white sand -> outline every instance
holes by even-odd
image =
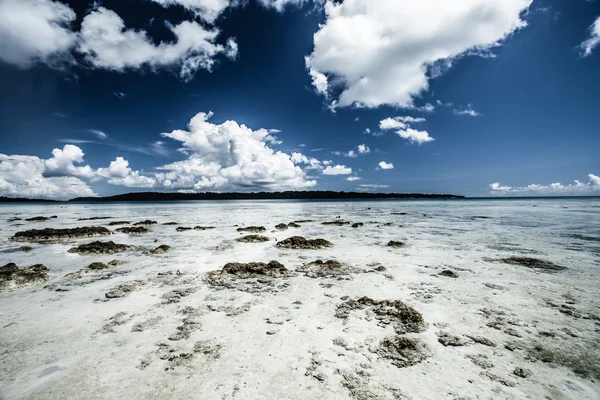
[[[69,205],[63,210],[50,205],[1,206],[0,222],[14,216],[59,215],[49,222],[1,223],[0,266],[12,261],[23,267],[43,262],[50,270],[51,280],[41,286],[0,293],[0,399],[412,399],[600,399],[600,209],[598,200],[540,201],[410,202],[253,202],[90,205]],[[380,341],[395,334],[392,325],[381,325],[370,310],[352,312],[346,322],[334,315],[344,296],[403,301],[423,314],[428,329],[406,335],[424,341],[431,356],[415,366],[399,368],[375,353]],[[138,250],[112,255],[95,256],[66,253],[69,248],[88,239],[58,244],[33,244],[31,253],[12,251],[24,244],[7,241],[16,231],[44,227],[106,226],[111,220],[77,222],[77,218],[112,215],[117,220],[158,220],[148,235],[134,236],[118,233],[104,239],[143,247]],[[342,279],[297,277],[274,279],[274,285],[256,283],[246,286],[257,292],[212,287],[201,281],[205,272],[219,269],[226,263],[277,260],[291,270],[316,259],[335,259],[365,271]],[[269,237],[280,240],[294,235],[331,240],[335,246],[322,251],[286,250],[275,247],[275,242],[249,244],[230,242],[231,248],[212,249],[240,236],[235,226],[265,225]],[[568,268],[555,274],[491,261],[512,256],[528,256],[548,260]],[[96,261],[107,262],[116,259],[126,262],[113,270],[75,280],[63,277]],[[122,298],[106,300],[105,293],[121,284],[138,280],[139,288]],[[183,226],[215,225],[215,230],[176,232],[174,227],[159,224],[175,220]],[[464,346],[443,346],[437,339],[441,330],[463,339]],[[337,217],[366,224],[359,228],[320,225]],[[276,224],[301,219],[316,220],[285,231],[274,231]],[[166,243],[174,248],[168,254],[151,256],[142,251]],[[189,289],[187,295],[169,303],[163,295],[176,289]],[[404,240],[408,245],[400,250],[386,247],[388,240]],[[481,336],[493,342],[495,347],[473,342],[466,336]],[[532,374],[525,378],[514,375],[515,368],[526,368]],[[459,274],[457,279],[437,275],[446,268]],[[187,333],[179,340],[170,340],[178,331]],[[491,219],[471,220],[473,215],[486,215]],[[408,211],[411,215],[390,215],[394,211]],[[107,279],[91,281],[108,273]]]

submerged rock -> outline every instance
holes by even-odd
[[[326,278],[338,277],[344,275],[348,275],[351,273],[356,273],[361,271],[357,268],[354,268],[334,260],[323,261],[319,259],[313,262],[308,263],[296,269],[297,272],[304,273],[306,277],[317,278]]]
[[[245,243],[260,243],[269,241],[270,239],[267,237],[259,235],[248,235],[235,239],[235,241]]]
[[[211,226],[196,226],[192,229],[197,230],[203,231],[206,230],[214,229],[217,227]]]
[[[0,291],[7,290],[13,290],[36,285],[49,280],[48,268],[42,264],[38,264],[28,267],[19,268],[15,263],[9,263],[0,268]]]
[[[134,234],[145,234],[150,232],[150,230],[143,226],[134,226],[132,227],[125,227],[116,229],[117,232],[136,235]]]
[[[503,263],[522,266],[533,269],[540,270],[546,272],[556,272],[561,271],[566,269],[566,267],[560,266],[553,263],[549,261],[533,258],[527,257],[509,257],[498,260]]]
[[[122,284],[117,287],[112,289],[104,295],[108,299],[120,298],[126,296],[130,293],[137,290],[139,286],[137,282],[132,282],[128,283]]]
[[[134,225],[139,226],[148,225],[152,225],[157,224],[157,221],[149,220],[146,220],[135,223]]]
[[[178,225],[178,223],[176,222],[166,222],[168,223],[163,223],[163,225],[170,226]]]
[[[131,223],[128,221],[112,221],[107,225],[111,226],[124,225],[128,225]]]
[[[104,227],[93,226],[89,227],[82,227],[58,229],[49,228],[43,229],[35,229],[18,232],[10,239],[14,241],[27,241],[42,242],[55,240],[59,240],[91,237],[96,236],[111,235],[111,231]]]
[[[404,242],[400,241],[395,241],[391,240],[393,241],[389,241],[387,245],[389,247],[396,248],[400,248],[405,246],[406,245]]]
[[[192,228],[190,227],[177,227],[176,230],[178,232],[180,232],[192,230]]]
[[[249,226],[247,227],[243,227],[237,228],[237,231],[240,232],[250,232],[259,233],[267,231],[265,230],[267,229],[263,226]]]
[[[150,254],[163,254],[168,252],[172,250],[172,249],[170,246],[166,245],[161,245],[147,252]]]
[[[94,262],[89,264],[87,268],[65,275],[66,278],[73,279],[81,279],[86,275],[95,274],[99,274],[104,272],[115,268],[121,264],[122,262],[118,260],[112,260],[107,264],[100,262]]]
[[[328,221],[320,223],[323,225],[330,226],[340,226],[351,225],[351,222],[339,219],[340,220]]]
[[[288,229],[288,225],[284,223],[281,223],[275,226],[275,228],[279,230],[286,230]]]
[[[418,364],[428,358],[430,354],[428,347],[421,340],[397,335],[383,340],[375,351],[376,354],[385,359],[391,360],[391,364],[399,368],[404,368]]]
[[[457,275],[454,271],[448,270],[442,270],[438,275],[451,278],[458,278],[458,273]]]
[[[277,261],[273,260],[268,263],[259,262],[243,263],[228,263],[219,271],[212,271],[207,273],[204,279],[207,283],[215,285],[222,285],[236,280],[266,277],[273,278],[293,276],[292,272],[288,270],[285,266]]]
[[[426,327],[422,314],[412,307],[399,300],[375,300],[368,297],[362,297],[356,300],[350,299],[337,306],[335,317],[343,319],[347,319],[352,311],[368,309],[374,313],[376,319],[380,321],[380,325],[384,326],[390,324],[395,328],[397,334],[412,333],[416,333],[424,331]]]
[[[28,252],[30,252],[34,249],[30,246],[22,246],[18,248],[17,251]]]
[[[105,242],[99,241],[95,241],[90,243],[80,245],[72,248],[67,251],[71,253],[90,254],[112,254],[130,250],[135,248],[135,246],[128,245],[124,244],[118,244],[112,241]]]
[[[314,222],[314,220],[304,219],[306,220],[296,220],[292,222],[298,224],[303,223],[307,223]]]
[[[301,236],[294,236],[278,242],[276,246],[279,248],[298,249],[306,249],[310,250],[327,248],[332,246],[332,243],[324,239],[319,238],[317,239],[307,239]]]
[[[114,217],[106,216],[99,216],[97,217],[91,217],[79,218],[78,221],[87,221],[98,220],[111,219]]]
[[[41,222],[57,218],[57,216],[48,217],[40,216],[35,216],[37,217],[33,217],[25,219],[25,221],[32,222]]]
[[[22,218],[16,217],[12,217],[8,219],[7,222],[12,223],[10,222],[22,221]]]
[[[295,222],[289,222],[291,223],[287,224],[288,228],[299,228],[302,226]]]
[[[354,223],[350,226],[353,228],[356,228],[364,226],[364,223],[360,222],[356,223]]]

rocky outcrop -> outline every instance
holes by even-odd
[[[296,249],[302,249],[311,250],[322,249],[330,247],[334,244],[324,239],[319,238],[317,239],[307,239],[301,236],[294,236],[278,242],[276,246],[279,248]]]
[[[42,242],[92,237],[99,236],[110,235],[111,231],[104,227],[90,226],[92,227],[82,227],[58,229],[49,228],[43,229],[35,229],[18,232],[10,239],[14,241],[21,241]]]
[[[213,226],[196,226],[192,229],[201,231],[214,229],[217,227]]]
[[[243,263],[228,263],[219,271],[212,271],[207,273],[204,278],[205,282],[214,285],[223,285],[237,280],[257,278],[276,278],[280,277],[293,276],[293,274],[283,265],[277,261],[272,260],[268,263],[259,262]]]
[[[246,243],[262,243],[271,240],[267,237],[259,235],[245,235],[247,236],[240,237],[234,240],[237,242]]]
[[[37,217],[33,217],[25,219],[25,221],[32,222],[42,222],[47,221],[51,219],[55,219],[58,217],[56,216],[47,217],[41,216],[35,216]]]
[[[351,274],[361,272],[358,268],[352,267],[335,260],[330,260],[324,261],[320,259],[306,264],[296,269],[296,272],[300,272],[305,274],[305,276],[313,278],[333,278]]]
[[[67,251],[71,253],[88,254],[113,254],[125,251],[134,249],[135,247],[130,245],[122,244],[118,244],[112,241],[105,242],[99,241],[95,241],[90,243],[80,245],[72,248]]]
[[[40,284],[49,280],[48,268],[42,264],[38,264],[28,267],[19,268],[15,263],[9,263],[0,268],[0,291],[8,291],[33,286]]]
[[[127,234],[134,235],[145,234],[150,232],[150,230],[143,226],[134,226],[132,227],[125,227],[116,229],[117,232],[125,233]]]
[[[124,225],[128,225],[131,223],[128,221],[112,221],[107,225],[111,226]]]
[[[159,254],[163,254],[171,251],[172,249],[170,246],[166,245],[160,245],[160,246],[148,251],[148,253],[154,255]]]
[[[237,231],[240,232],[249,232],[258,233],[265,232],[266,230],[264,226],[250,226],[246,227],[243,227],[237,228]]]
[[[99,262],[95,262],[91,263],[88,267],[72,273],[65,275],[66,278],[73,279],[80,279],[87,275],[94,275],[103,273],[109,270],[113,269],[122,264],[122,262],[118,260],[113,260],[108,263]]]
[[[391,240],[393,241],[389,241],[387,245],[388,247],[397,248],[401,248],[405,246],[406,245],[404,242],[400,241],[395,241]]]
[[[351,225],[351,222],[340,219],[336,219],[338,220],[322,222],[321,224],[323,225],[330,226],[342,226]]]
[[[87,221],[100,220],[111,219],[114,217],[106,216],[96,216],[98,217],[93,217],[79,218],[78,221]]]
[[[149,220],[143,220],[145,221],[141,221],[134,224],[136,226],[153,225],[157,224],[157,221]]]
[[[506,258],[503,258],[498,261],[503,263],[522,266],[533,269],[551,273],[558,272],[566,269],[566,267],[560,266],[555,264],[550,261],[527,257],[510,257]]]

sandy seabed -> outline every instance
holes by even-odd
[[[600,199],[566,200],[289,202],[272,201],[111,204],[18,205],[0,206],[0,266],[13,262],[20,268],[42,263],[47,269],[19,280],[14,274],[0,282],[0,399],[540,399],[600,399]],[[30,238],[14,241],[15,233],[32,229],[89,227],[105,227],[113,233],[104,236],[38,241]],[[285,239],[295,236],[329,241],[332,246],[313,249],[284,248]],[[91,255],[76,246],[96,241],[124,244],[109,255],[101,244]],[[47,220],[25,221],[34,216],[55,217]]]

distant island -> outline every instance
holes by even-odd
[[[340,192],[332,191],[285,191],[281,192],[231,192],[177,193],[155,192],[136,192],[104,197],[79,197],[67,201],[72,202],[120,202],[171,201],[216,200],[306,200],[311,199],[315,200],[338,199],[461,199],[465,196],[446,194],[397,193]],[[17,198],[0,197],[0,202],[58,202],[52,200]]]

